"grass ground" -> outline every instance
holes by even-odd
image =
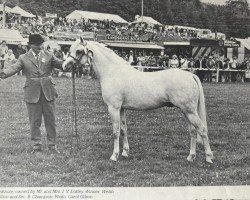
[[[215,156],[214,165],[206,164],[203,148],[198,145],[197,157],[195,163],[189,163],[185,160],[188,155],[190,138],[187,129],[187,124],[183,116],[177,108],[165,108],[149,111],[127,111],[128,129],[128,137],[130,145],[130,157],[126,159],[120,157],[116,163],[109,160],[113,150],[112,128],[107,109],[102,100],[99,83],[95,80],[76,79],[79,133],[80,137],[80,149],[70,153],[71,143],[71,80],[64,78],[55,79],[59,95],[57,102],[57,117],[58,147],[62,154],[57,155],[49,155],[46,149],[46,139],[45,128],[42,127],[44,150],[41,155],[30,155],[30,137],[27,113],[23,97],[22,85],[26,81],[24,77],[15,76],[0,82],[0,186],[4,187],[53,186],[93,186],[97,187],[124,186],[136,187],[159,186],[201,186],[250,185],[249,147],[250,143],[250,87],[249,83],[231,84],[220,83],[214,84],[203,84],[204,88],[207,108],[210,143]]]

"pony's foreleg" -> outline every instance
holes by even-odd
[[[204,145],[206,156],[206,161],[210,163],[212,163],[213,155],[210,146],[208,138],[207,131],[205,127],[202,122],[197,113],[189,113],[188,112],[187,117],[189,121],[195,128],[198,133],[201,137]]]
[[[113,126],[113,131],[114,143],[114,147],[112,156],[110,158],[111,160],[116,161],[117,161],[119,154],[119,144],[120,128],[120,109],[115,108],[112,106],[108,106],[109,113],[111,117]]]
[[[127,135],[127,127],[126,118],[125,109],[121,109],[120,115],[121,117],[121,131],[122,131],[124,135],[123,142],[123,149],[122,156],[127,157],[128,157],[129,149],[129,145]]]
[[[190,152],[188,158],[187,156],[187,160],[190,162],[193,162],[195,160],[196,156],[196,137],[197,133],[195,127],[189,122],[188,121],[188,126],[190,135],[191,137],[190,148]]]

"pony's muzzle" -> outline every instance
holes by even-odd
[[[67,71],[71,68],[74,63],[74,59],[70,57],[68,57],[63,63],[62,65],[62,69],[65,71]]]

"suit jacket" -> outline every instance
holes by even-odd
[[[25,102],[30,103],[37,103],[40,97],[41,91],[43,91],[45,98],[49,101],[56,100],[54,99],[58,96],[55,88],[55,84],[51,76],[52,70],[55,67],[60,69],[63,62],[58,59],[52,54],[48,52],[42,51],[39,56],[38,63],[31,50],[26,53],[20,56],[16,63],[8,68],[3,70],[4,74],[4,78],[11,76],[18,72],[22,70],[26,77],[26,81],[24,87],[24,98]]]

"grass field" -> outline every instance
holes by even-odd
[[[210,186],[233,185],[250,185],[250,158],[249,154],[250,136],[250,83],[230,84],[221,83],[213,84],[203,84],[205,93],[208,117],[208,122],[210,142],[215,158],[213,166],[205,163],[205,156],[202,146],[197,147],[197,157],[194,163],[190,163],[185,159],[188,155],[190,138],[187,129],[187,124],[183,116],[177,108],[165,108],[149,111],[127,111],[128,129],[128,137],[130,145],[130,157],[126,159],[121,157],[116,163],[109,160],[113,149],[112,129],[110,119],[108,115],[107,108],[102,101],[99,83],[95,80],[76,79],[79,133],[80,137],[80,149],[70,153],[71,143],[71,80],[64,78],[55,79],[59,95],[57,102],[57,116],[58,148],[62,153],[58,155],[49,155],[46,149],[46,137],[44,125],[42,129],[44,150],[42,154],[36,155],[30,154],[30,137],[27,113],[23,97],[22,87],[25,81],[24,77],[15,76],[8,79],[0,81],[0,187],[57,186],[93,186],[97,187],[124,186],[136,187],[159,186]]]

